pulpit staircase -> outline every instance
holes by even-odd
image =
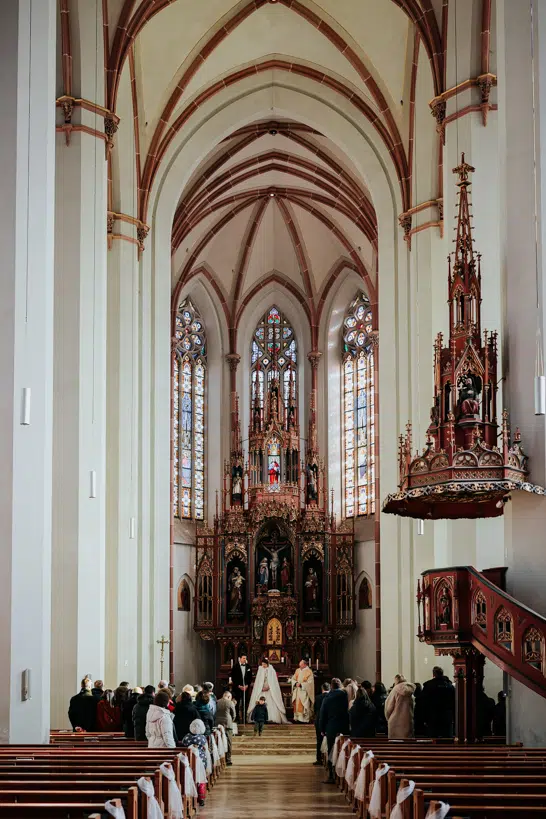
[[[418,584],[419,640],[434,646],[437,654],[453,657],[457,695],[456,733],[459,739],[472,740],[476,735],[476,698],[482,687],[484,661],[486,657],[511,676],[541,696],[546,698],[545,653],[546,618],[522,604],[505,591],[505,569],[492,569],[479,572],[470,565],[425,571]]]

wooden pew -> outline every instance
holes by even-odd
[[[423,794],[424,802],[439,800],[449,802],[455,810],[473,817],[488,815],[489,809],[496,816],[503,805],[512,817],[517,809],[522,816],[542,810],[546,817],[546,786],[543,779],[546,766],[546,749],[525,749],[520,746],[508,748],[478,749],[474,746],[435,747],[424,750],[418,743],[405,743],[402,749],[398,743],[388,744],[371,739],[359,741],[360,752],[356,756],[358,771],[365,750],[372,749],[376,755],[367,770],[364,803],[357,802],[355,806],[360,817],[365,815],[378,765],[386,762],[397,768],[381,779],[381,804],[388,817],[396,801],[397,788],[411,778],[416,782],[416,794]],[[410,807],[408,799],[403,804],[404,819],[423,819],[424,815],[415,799]],[[348,757],[355,744],[350,744],[345,752]]]

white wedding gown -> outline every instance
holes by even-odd
[[[284,724],[288,723],[276,672],[270,665],[266,670],[261,665],[257,672],[247,713],[249,719],[252,712],[258,700],[261,696],[265,697],[268,713],[269,721],[279,724]]]

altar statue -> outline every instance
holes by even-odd
[[[279,553],[288,548],[288,544],[279,548],[275,546],[271,549],[262,544],[262,548],[271,556],[270,568],[271,582],[271,588],[277,590],[278,590],[278,578],[280,563]]]
[[[283,559],[281,570],[281,590],[286,591],[291,579],[291,567],[289,562],[286,556]]]
[[[232,613],[242,613],[243,595],[243,590],[244,578],[241,573],[240,569],[236,566],[233,570],[229,580],[230,601],[229,610]]]
[[[279,684],[275,669],[270,665],[268,660],[264,658],[260,666],[257,671],[251,697],[247,711],[249,718],[259,698],[264,697],[266,701],[269,719],[269,721],[279,724],[285,724],[288,722]]]
[[[260,585],[264,586],[268,586],[269,578],[269,566],[267,557],[264,557],[260,563],[259,567],[258,576],[258,581]]]
[[[309,723],[312,716],[315,696],[314,687],[314,679],[313,674],[308,665],[307,661],[302,659],[299,664],[299,666],[291,680],[292,690],[292,700],[294,711],[294,720],[298,722]]]
[[[316,571],[313,567],[309,567],[308,574],[304,584],[305,600],[305,609],[307,612],[318,611],[318,594],[319,580]]]

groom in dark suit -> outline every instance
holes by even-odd
[[[241,655],[232,670],[231,675],[233,687],[233,699],[236,700],[238,718],[239,722],[244,722],[245,718],[244,711],[249,702],[250,696],[249,687],[252,680],[252,671],[246,655]]]

